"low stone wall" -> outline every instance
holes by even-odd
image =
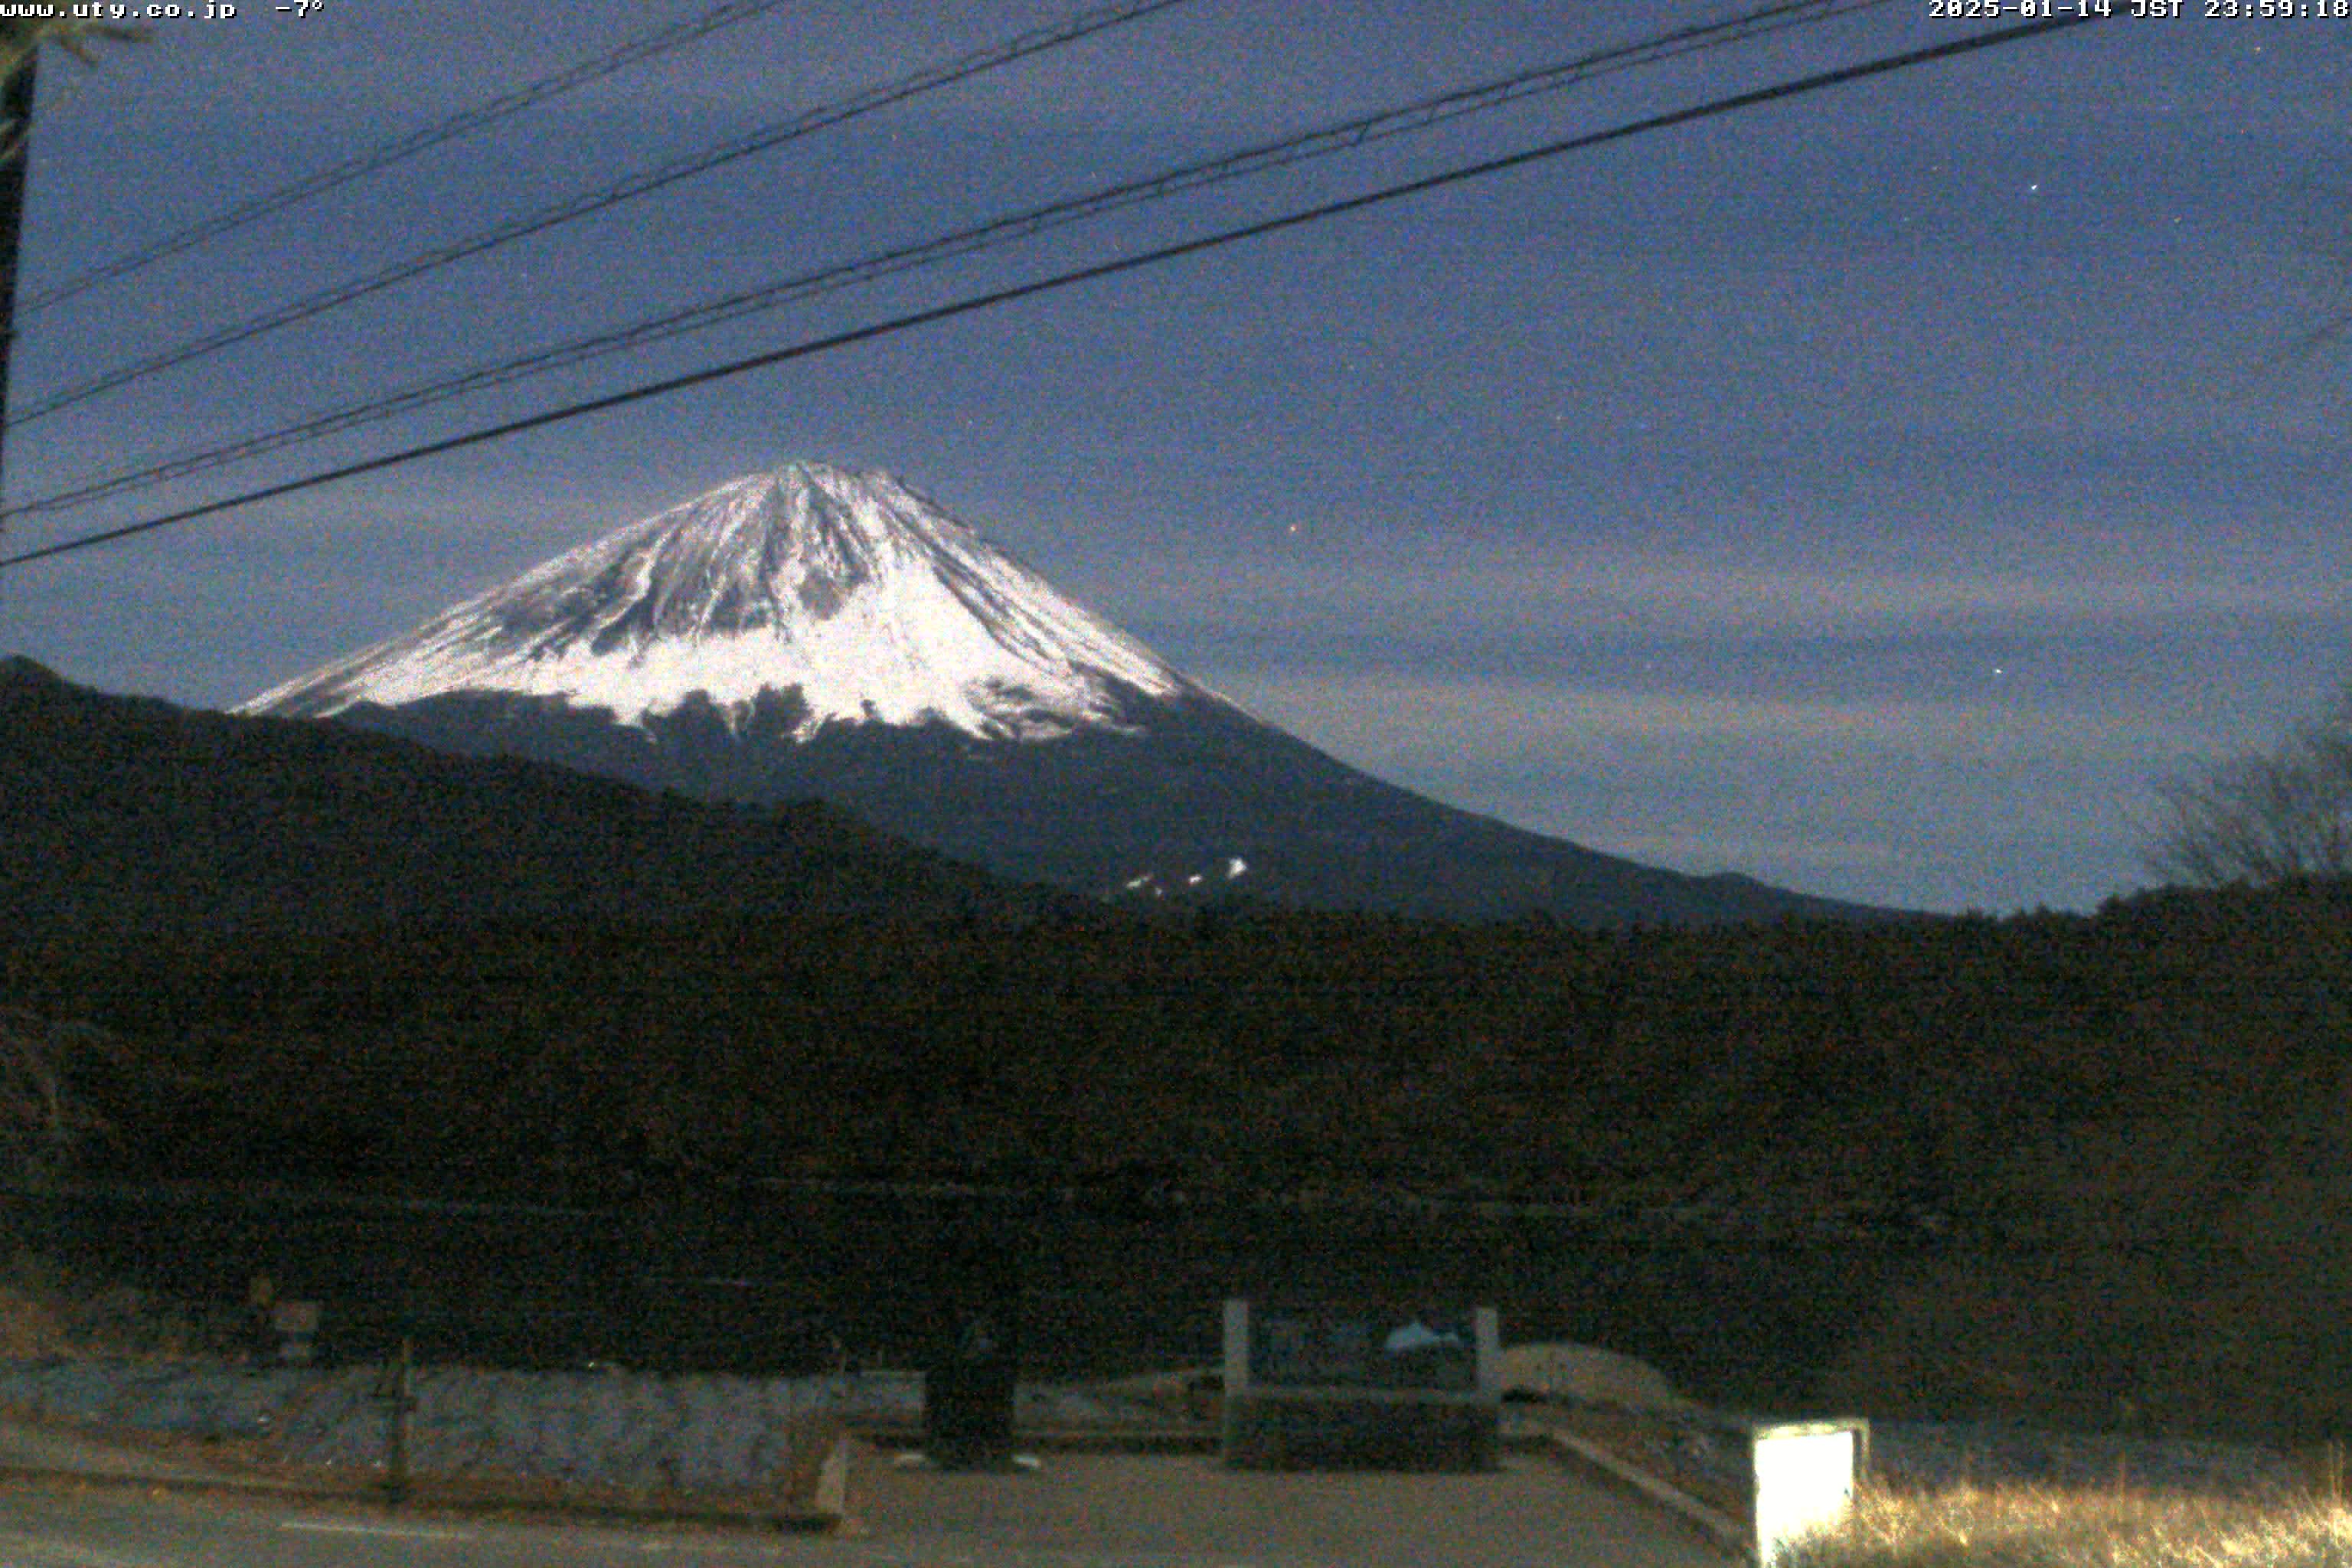
[[[815,1422],[917,1423],[922,1408],[919,1375],[888,1372],[835,1377],[764,1379],[712,1375],[659,1376],[613,1372],[518,1373],[431,1366],[412,1374],[407,1462],[416,1476],[514,1476],[630,1489],[705,1493],[762,1493],[782,1484],[799,1452],[794,1445]],[[376,1394],[381,1369],[261,1369],[216,1363],[52,1360],[0,1363],[0,1406],[50,1419],[257,1445],[270,1459],[302,1467],[375,1468],[388,1455],[388,1406]],[[1061,1427],[1107,1426],[1137,1420],[1139,1409],[1113,1397],[1025,1386],[1019,1395],[1024,1423]]]

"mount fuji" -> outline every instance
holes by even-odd
[[[1444,805],[1349,769],[1225,700],[888,475],[810,462],[740,479],[562,555],[401,636],[264,692],[240,712],[340,720],[463,753],[520,755],[687,795],[761,803],[820,797],[889,831],[1005,875],[1116,899],[1182,902],[1244,894],[1280,903],[1481,918],[1541,911],[1579,923],[1711,922],[1799,914],[1858,917],[1880,912],[1785,892],[1735,875],[1695,878],[1642,866]]]

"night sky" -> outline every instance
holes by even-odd
[[[1234,700],[1354,765],[1450,803],[1643,861],[1916,909],[2085,908],[2137,886],[2151,783],[2191,760],[2268,739],[2352,671],[2352,351],[2322,331],[2352,304],[2351,18],[2134,20],[2116,19],[1595,148],[1295,232],[1039,298],[0,575],[0,644],[99,688],[226,706],[611,528],[742,474],[799,458],[888,468]],[[122,463],[238,437],[316,410],[1330,121],[1735,12],[1734,5],[1549,0],[1200,0],[771,152],[9,431],[5,490],[13,504]],[[1067,15],[1078,0],[803,0],[20,322],[11,406],[544,204]],[[157,21],[148,42],[46,65],[22,253],[26,292],[702,7],[700,0],[581,0],[559,8],[330,0],[300,18],[245,0],[234,19]],[[628,384],[1788,78],[1985,30],[1904,0],[800,305],[134,496],[11,525],[17,550]]]

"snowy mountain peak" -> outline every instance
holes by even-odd
[[[806,709],[802,739],[832,722],[914,726],[936,721],[985,739],[1047,739],[1084,727],[1121,727],[1120,687],[1163,699],[1200,690],[1147,647],[1061,594],[1025,566],[887,474],[796,461],[774,472],[747,476],[567,553],[454,608],[418,629],[261,694],[240,710],[295,716],[328,716],[363,702],[395,707],[457,691],[551,697],[635,724],[673,710],[698,692],[726,711],[740,712],[762,692],[796,693]]]

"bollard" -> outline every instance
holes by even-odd
[[[257,1272],[250,1277],[247,1291],[246,1329],[252,1360],[257,1364],[266,1363],[278,1353],[280,1342],[275,1329],[273,1311],[277,1299],[276,1285],[269,1274]]]
[[[2314,1498],[2329,1508],[2340,1508],[2344,1501],[2346,1447],[2342,1440],[2331,1439],[2320,1444],[2307,1455],[2307,1471]]]

